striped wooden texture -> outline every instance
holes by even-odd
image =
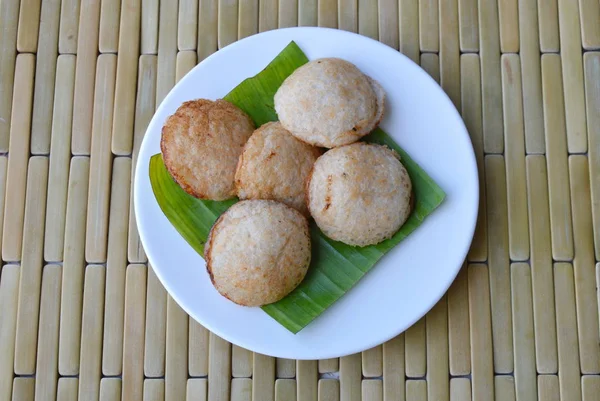
[[[597,0],[19,0],[0,0],[0,236],[2,263],[0,278],[0,400],[101,400],[320,401],[599,400],[600,384],[600,6]],[[141,247],[131,202],[131,189],[138,149],[151,115],[174,84],[199,62],[222,47],[247,36],[280,27],[317,25],[357,32],[401,51],[438,81],[463,116],[476,153],[481,187],[480,213],[474,241],[459,276],[446,295],[423,319],[394,339],[358,354],[320,361],[299,361],[271,358],[227,343],[187,316],[161,286]]]

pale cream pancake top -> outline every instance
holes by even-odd
[[[245,200],[236,203],[220,216],[211,229],[205,249],[205,257],[208,272],[215,287],[219,293],[237,304],[248,306],[260,306],[278,301],[298,286],[305,276],[311,260],[311,241],[307,219],[298,211],[282,203],[269,200]]]
[[[315,161],[321,154],[320,149],[303,142],[292,135],[278,122],[270,122],[263,125],[254,132],[246,144],[238,163],[235,178],[237,196],[241,199],[268,199],[280,201],[308,216],[308,210],[306,205],[305,188],[306,179]]]
[[[311,214],[319,228],[330,238],[350,245],[361,246],[373,245],[393,236],[405,222],[411,212],[412,186],[410,178],[397,153],[385,146],[360,142],[329,150],[315,162],[311,176],[307,184],[308,205]]]
[[[323,58],[309,62],[295,70],[290,76],[286,78],[274,96],[275,109],[283,126],[300,139],[313,145],[330,148],[355,142],[376,128],[384,115],[385,92],[380,84],[363,73],[354,64],[338,58]]]
[[[186,192],[200,199],[224,200],[235,196],[234,177],[236,166],[243,147],[255,128],[249,116],[236,106],[224,100],[213,100],[200,99],[185,102],[169,117],[162,128],[161,149],[165,165],[173,178]]]

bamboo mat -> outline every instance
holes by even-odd
[[[599,321],[600,237],[600,3],[596,0],[91,0],[0,0],[0,223],[3,266],[0,281],[0,400],[254,400],[258,401],[361,400],[600,400],[600,326]],[[472,136],[481,176],[481,212],[475,239],[466,264],[451,289],[427,316],[397,338],[360,354],[322,361],[292,361],[257,355],[223,341],[189,318],[165,292],[147,262],[136,229],[131,206],[131,179],[139,145],[152,113],[177,80],[208,55],[234,41],[257,32],[295,25],[337,27],[375,38],[405,53],[437,79],[461,112]]]

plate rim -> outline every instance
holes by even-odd
[[[152,269],[167,293],[189,316],[211,332],[231,343],[255,352],[275,357],[303,360],[309,360],[335,358],[358,353],[384,343],[404,332],[431,311],[447,292],[465,264],[468,253],[474,238],[478,220],[480,197],[480,174],[476,158],[474,146],[470,135],[462,116],[446,92],[421,66],[396,49],[374,39],[357,33],[334,28],[320,27],[289,27],[275,29],[251,35],[231,43],[208,56],[190,70],[177,82],[173,86],[155,109],[149,121],[139,148],[133,185],[134,211],[138,235],[143,246],[147,259],[147,267]],[[460,254],[462,262],[455,266],[450,266],[453,274],[448,274],[448,279],[443,286],[444,290],[435,297],[423,308],[424,312],[403,327],[399,325],[392,335],[380,336],[373,336],[371,341],[365,340],[352,347],[347,347],[347,352],[341,354],[337,353],[319,352],[306,356],[293,353],[270,353],[266,346],[250,348],[237,340],[244,336],[232,336],[217,327],[202,322],[197,315],[185,302],[181,302],[177,292],[170,287],[164,278],[162,270],[155,268],[156,264],[152,262],[154,251],[148,249],[145,245],[147,241],[145,232],[140,226],[140,181],[139,176],[143,169],[139,168],[144,158],[140,157],[147,145],[150,129],[156,124],[155,120],[162,110],[168,103],[176,88],[183,85],[202,64],[216,57],[224,51],[229,51],[233,48],[243,46],[246,41],[255,40],[257,36],[266,36],[283,31],[298,31],[301,35],[303,31],[317,31],[324,32],[331,31],[351,37],[358,37],[369,42],[371,46],[385,47],[385,51],[394,50],[400,58],[418,68],[424,78],[433,82],[437,87],[439,93],[449,105],[449,111],[457,116],[461,132],[467,139],[471,164],[475,171],[473,202],[475,207],[470,207],[472,222],[465,236],[468,240],[467,244]],[[157,202],[153,193],[153,202]]]

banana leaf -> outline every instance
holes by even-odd
[[[297,333],[305,327],[345,294],[372,268],[383,255],[398,244],[420,226],[425,219],[444,201],[445,193],[411,157],[382,130],[378,128],[362,140],[386,145],[398,152],[412,180],[415,198],[415,208],[408,220],[392,238],[373,246],[355,247],[331,240],[320,231],[315,223],[311,220],[311,234],[313,249],[311,266],[304,280],[295,290],[279,301],[262,307],[264,311],[292,333]],[[164,214],[186,241],[202,256],[205,242],[211,227],[221,213],[235,203],[237,199],[219,202],[199,200],[185,193],[172,179],[164,165],[161,154],[155,154],[150,161],[150,180],[157,201]],[[291,42],[267,67],[255,76],[245,80],[224,97],[247,113],[258,126],[277,119],[273,104],[274,94],[287,76],[309,60],[295,42]]]

